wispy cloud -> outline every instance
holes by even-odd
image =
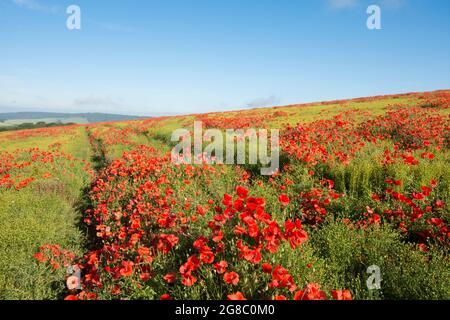
[[[357,7],[362,4],[364,4],[369,5],[374,3],[379,4],[383,7],[385,8],[392,9],[397,9],[402,7],[406,4],[407,0],[382,0],[378,1],[356,0],[326,0],[328,6],[333,9],[348,9]]]
[[[397,9],[402,7],[407,4],[405,3],[408,1],[404,0],[382,0],[381,3],[382,6],[385,7],[392,9]]]
[[[108,31],[125,32],[130,32],[135,31],[135,28],[128,26],[116,24],[108,23],[99,23],[98,25],[103,29]]]
[[[12,2],[18,6],[28,10],[37,11],[43,13],[50,14],[54,14],[59,12],[59,8],[56,6],[51,6],[43,4],[37,0],[12,0]]]
[[[86,97],[78,98],[74,100],[74,105],[78,106],[89,107],[118,107],[122,105],[121,101],[117,100],[119,99],[114,99],[110,97],[104,97],[88,96]]]
[[[273,95],[268,97],[262,98],[258,98],[251,101],[246,104],[246,107],[249,108],[257,108],[273,106],[280,103],[281,101],[281,99]]]
[[[327,0],[328,4],[331,8],[337,9],[341,9],[350,8],[357,6],[359,2],[358,0]]]

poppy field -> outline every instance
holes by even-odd
[[[133,121],[67,126],[0,133],[0,299],[55,299],[78,300],[144,299],[183,300],[257,300],[450,299],[450,108],[450,91],[435,91],[229,112],[154,118]],[[172,148],[171,133],[178,128],[192,129],[194,121],[201,121],[205,127],[218,129],[275,128],[280,130],[280,169],[271,176],[259,175],[259,165],[172,164],[170,153]],[[370,287],[370,267],[379,269],[379,287]]]

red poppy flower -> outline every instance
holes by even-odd
[[[291,274],[284,268],[278,265],[275,269],[272,274],[272,281],[269,285],[270,287],[279,288],[288,288],[291,292],[295,290],[297,287]]]
[[[302,300],[304,296],[304,292],[301,290],[300,290],[296,292],[293,298],[293,300]]]
[[[132,220],[131,224],[131,228],[134,229],[139,229],[141,228],[140,221],[139,219],[135,219],[133,220]]]
[[[176,273],[172,272],[167,274],[162,278],[168,283],[174,283],[176,279]]]
[[[146,247],[139,247],[138,250],[138,254],[141,256],[148,256],[150,253],[150,249]]]
[[[35,254],[34,257],[37,260],[42,263],[46,262],[48,260],[45,255],[41,252],[39,252]]]
[[[230,206],[232,202],[232,198],[233,199],[231,195],[227,194],[224,194],[222,202],[225,206]]]
[[[200,254],[200,260],[205,264],[212,264],[214,261],[214,254],[209,247],[207,250],[202,250]]]
[[[307,285],[304,291],[305,291],[305,293],[302,299],[303,300],[326,300],[327,298],[325,292],[321,290],[319,285],[315,283],[311,283]]]
[[[228,263],[227,262],[222,260],[223,261],[218,262],[213,265],[214,268],[218,274],[222,274],[225,273],[228,267]]]
[[[130,261],[123,261],[122,264],[122,268],[120,268],[120,275],[122,275],[124,277],[128,277],[132,275],[133,271],[133,267],[134,263]]]
[[[263,263],[262,266],[262,271],[265,273],[271,273],[272,271],[272,267],[271,265],[267,263]]]
[[[237,293],[231,294],[227,296],[228,300],[247,300],[241,292],[235,292]]]
[[[197,210],[196,210],[199,215],[204,216],[206,214],[206,210],[201,206],[197,206]]]
[[[437,185],[437,181],[433,179],[432,181],[431,179],[431,185],[434,189]]]
[[[239,275],[235,272],[224,273],[224,281],[228,284],[237,285],[239,282]]]
[[[200,237],[196,239],[193,243],[193,247],[197,250],[199,251],[203,250],[203,249],[206,245],[208,241],[207,237],[201,236]]]
[[[234,201],[234,203],[233,207],[236,211],[241,212],[245,209],[245,207],[244,203],[242,199],[238,199]]]
[[[121,292],[121,290],[119,286],[114,286],[111,291],[111,294],[114,295],[119,295]]]
[[[163,294],[162,296],[161,294],[160,300],[172,300],[171,296],[168,294]]]
[[[224,235],[223,231],[219,230],[218,230],[214,232],[214,236],[213,236],[212,240],[217,243],[218,242],[222,241],[222,240],[224,236]]]
[[[265,205],[265,200],[262,198],[247,198],[246,202],[247,208],[248,209],[251,211],[252,211],[259,207],[264,207]]]
[[[426,244],[422,243],[418,245],[420,251],[424,252],[428,252],[429,250]]]
[[[444,202],[441,200],[437,200],[435,203],[436,208],[443,208],[444,206]]]
[[[166,235],[168,234],[161,234],[159,238],[159,240],[157,246],[158,251],[160,251],[165,254],[169,253],[172,248],[178,243],[179,239],[178,237],[172,234]]]
[[[290,201],[289,197],[287,195],[283,194],[279,196],[279,200],[282,205],[285,206],[289,205]]]
[[[198,259],[195,255],[188,258],[188,261],[180,267],[180,273],[183,275],[187,275],[191,274],[191,272],[196,270],[198,269],[200,265],[200,261]]]
[[[188,274],[184,274],[182,277],[182,284],[186,286],[192,286],[197,282],[197,278],[191,274],[189,272]]]
[[[348,290],[334,290],[330,293],[332,293],[333,299],[338,300],[352,300],[352,296],[350,291]]]
[[[236,187],[236,192],[239,198],[243,199],[247,198],[248,192],[248,190],[246,188],[239,186]]]
[[[380,196],[376,194],[372,194],[372,198],[373,200],[378,202],[382,200],[381,199]]]
[[[74,301],[79,300],[78,296],[73,295],[69,295],[65,297],[64,300]]]

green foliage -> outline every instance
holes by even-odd
[[[450,262],[439,250],[435,250],[430,254],[422,253],[409,244],[405,244],[398,233],[388,227],[371,227],[365,230],[337,222],[328,225],[311,235],[312,244],[316,255],[323,259],[325,272],[323,280],[333,288],[348,288],[353,292],[356,299],[450,299]],[[381,270],[382,281],[380,290],[368,290],[366,283],[368,277],[367,268],[372,265],[377,265]]]
[[[0,127],[0,132],[8,131],[25,130],[29,129],[46,128],[64,126],[69,126],[75,124],[73,123],[68,123],[54,122],[48,123],[42,122],[38,122],[36,123],[22,123],[17,125]]]

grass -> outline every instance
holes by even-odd
[[[80,196],[81,189],[90,181],[79,162],[72,167],[65,159],[58,159],[52,164],[47,164],[27,169],[28,173],[38,177],[50,170],[54,176],[49,179],[36,181],[27,188],[18,191],[13,189],[0,191],[0,299],[59,299],[64,289],[64,283],[60,280],[64,278],[65,270],[62,266],[60,270],[55,271],[39,265],[33,257],[39,247],[45,244],[58,244],[63,248],[74,252],[78,254],[82,252],[83,236],[80,230],[77,226],[80,219],[80,213],[76,211],[76,204]],[[76,139],[71,144],[67,144],[62,149],[84,159],[90,156],[89,144],[83,130],[78,130]],[[46,146],[54,137],[44,139],[34,138],[14,141],[12,150],[21,143],[24,146]],[[70,141],[70,137],[59,136],[61,141]]]
[[[449,280],[450,276],[450,266],[449,261],[440,250],[436,250],[431,259],[409,244],[403,242],[399,233],[387,227],[375,227],[365,230],[356,228],[337,222],[333,222],[311,236],[312,241],[311,245],[315,253],[321,260],[323,271],[322,281],[335,288],[352,288],[356,299],[371,299],[380,298],[389,300],[394,299],[416,300],[421,299],[441,299],[448,300],[450,296]],[[368,278],[367,270],[370,265],[376,265],[381,269],[381,291],[372,291],[367,288],[366,282]]]

